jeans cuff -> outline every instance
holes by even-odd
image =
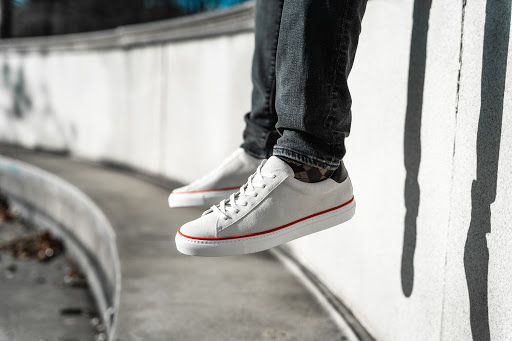
[[[253,149],[249,144],[244,142],[240,147],[244,149],[247,154],[258,159],[265,159],[269,157],[267,152],[263,150],[259,149]]]
[[[301,163],[303,163],[320,169],[335,170],[340,166],[340,163],[335,163],[307,155],[302,154],[296,151],[289,149],[290,148],[279,147],[275,146],[273,150],[273,156],[283,156]]]

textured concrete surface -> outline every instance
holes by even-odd
[[[510,228],[512,201],[512,175],[511,171],[512,141],[512,86],[511,79],[512,51],[510,38],[511,20],[511,0],[482,2],[468,0],[465,10],[463,50],[460,87],[460,96],[455,145],[453,181],[451,215],[448,230],[448,242],[450,246],[447,253],[445,295],[443,322],[443,340],[512,340],[512,292],[511,288],[512,276],[510,265],[512,258],[512,232]]]
[[[29,340],[72,340],[93,341],[99,330],[104,332],[104,326],[99,321],[93,298],[82,279],[73,286],[66,284],[66,279],[74,267],[65,254],[59,254],[49,261],[41,262],[34,258],[13,257],[11,250],[2,249],[0,253],[0,299],[2,303],[0,311],[0,340],[4,341]],[[5,243],[11,240],[34,232],[34,228],[17,221],[0,222],[0,243]]]
[[[114,232],[110,224],[101,211],[86,195],[75,187],[52,174],[32,165],[9,158],[0,155],[0,186],[2,193],[10,198],[10,204],[25,219],[41,229],[48,230],[57,237],[66,241],[70,255],[75,259],[82,270],[87,275],[90,290],[94,297],[98,308],[108,330],[112,327],[113,316],[117,316],[119,293],[120,268]]]
[[[167,204],[167,190],[122,173],[74,161],[61,157],[29,152],[1,146],[0,154],[20,159],[52,172],[75,185],[91,197],[105,213],[116,231],[121,266],[122,284],[119,319],[117,329],[117,340],[317,340],[341,340],[345,339],[329,316],[307,290],[272,256],[267,252],[238,257],[216,258],[204,258],[183,256],[176,251],[173,239],[180,224],[200,216],[202,209],[168,209]]]

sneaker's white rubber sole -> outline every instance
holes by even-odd
[[[273,229],[263,233],[247,236],[220,238],[199,239],[183,235],[179,230],[176,236],[175,240],[178,251],[186,255],[205,256],[215,257],[216,256],[225,256],[245,254],[263,251],[301,237],[338,225],[347,221],[354,216],[356,204],[354,199],[337,208],[330,209],[304,218],[278,228]]]
[[[211,206],[217,204],[222,200],[227,199],[230,195],[238,190],[238,186],[236,189],[221,190],[183,193],[170,193],[168,200],[169,207],[173,208],[184,207],[207,206]]]

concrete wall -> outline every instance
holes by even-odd
[[[252,21],[246,19],[252,12],[252,4],[245,4],[220,16],[206,14],[185,22],[181,20],[142,25],[98,33],[70,35],[59,40],[52,36],[50,43],[44,43],[44,39],[22,39],[0,42],[0,140],[30,147],[70,151],[73,155],[94,160],[106,159],[126,164],[141,170],[186,181],[205,173],[218,163],[218,159],[227,155],[242,142],[243,114],[250,110],[250,68],[254,43],[251,34]],[[200,155],[201,163],[190,164],[190,154]],[[196,22],[195,29],[180,29],[190,24]],[[212,149],[204,153],[205,143]],[[195,39],[181,39],[191,34]],[[227,30],[234,31],[229,34],[221,34]],[[148,38],[154,39],[153,43],[147,43]]]
[[[503,114],[512,110],[511,72],[508,66],[511,0],[482,1],[374,0],[369,2],[356,62],[350,80],[354,103],[352,135],[348,140],[346,163],[354,184],[358,210],[356,217],[346,225],[292,242],[286,247],[352,309],[356,316],[378,340],[512,340],[512,268],[512,231],[510,227],[512,196],[512,116]],[[241,142],[242,116],[250,107],[250,64],[253,45],[251,33],[243,33],[182,41],[173,40],[132,47],[37,51],[4,47],[0,57],[4,70],[0,90],[0,139],[32,147],[67,148],[75,155],[94,160],[109,159],[187,182],[212,168]]]

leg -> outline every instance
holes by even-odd
[[[246,127],[244,134],[244,142],[241,147],[249,154],[259,159],[268,158],[272,153],[272,149],[279,135],[275,127],[277,120],[274,107],[275,91],[275,63],[278,40],[283,4],[283,0],[256,0],[255,35],[255,49],[253,58],[252,73],[253,90],[252,95],[252,111],[245,115]]]
[[[278,119],[277,127],[281,135],[274,149],[274,155],[262,163],[239,190],[207,211],[199,218],[182,226],[175,237],[177,249],[184,254],[204,256],[224,256],[258,252],[319,231],[336,226],[350,219],[355,214],[355,204],[351,182],[340,161],[345,153],[344,138],[349,134],[351,101],[347,83],[347,78],[353,62],[366,0],[284,0],[276,58],[276,108]],[[272,123],[272,117],[267,115],[268,123]],[[311,175],[317,173],[313,182]]]
[[[354,59],[361,27],[361,22],[366,6],[366,0],[285,0],[283,10],[276,59],[276,109],[278,118],[277,129],[281,135],[274,149],[274,155],[284,157],[322,169],[335,170],[345,154],[344,140],[349,135],[351,120],[351,98],[347,81]]]
[[[169,207],[206,206],[216,204],[221,200],[226,198],[240,187],[255,170],[264,158],[268,158],[272,153],[272,149],[279,135],[275,127],[277,120],[274,107],[275,89],[275,61],[282,10],[284,0],[258,0],[256,4],[255,35],[255,49],[253,58],[252,77],[253,81],[252,110],[245,116],[246,126],[244,133],[244,144],[205,176],[185,186],[174,189],[169,197]]]

